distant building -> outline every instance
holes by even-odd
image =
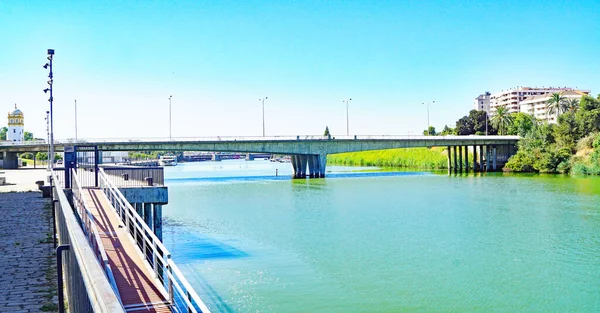
[[[15,109],[12,113],[8,113],[8,130],[5,138],[9,141],[20,142],[24,141],[24,114],[19,110],[15,103]]]
[[[494,116],[498,108],[503,106],[507,108],[509,113],[521,112],[520,106],[522,101],[535,96],[543,96],[554,93],[567,91],[582,92],[589,95],[590,90],[578,90],[574,88],[566,87],[544,87],[540,88],[536,87],[527,87],[520,86],[491,94],[487,92],[478,96],[475,100],[475,108],[478,110],[486,110],[487,105],[489,116]]]
[[[485,92],[485,93],[478,96],[474,101],[474,109],[480,111],[485,111],[489,113],[490,106],[491,94],[490,92]]]
[[[546,94],[542,95],[538,95],[532,96],[520,102],[520,112],[529,114],[533,114],[538,120],[546,120],[550,123],[557,123],[557,119],[559,114],[558,110],[557,110],[551,114],[548,111],[548,100],[552,98],[552,94]],[[562,91],[558,92],[565,100],[572,99],[576,99],[580,100],[583,96],[589,94],[590,91],[569,90],[567,91]]]

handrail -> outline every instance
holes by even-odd
[[[85,238],[86,236],[61,186],[53,185],[54,198],[58,200],[55,215],[57,226],[57,233],[60,245],[69,244],[71,249],[66,252],[66,256],[63,260],[64,278],[66,283],[67,299],[70,311],[75,312],[118,313],[126,313],[99,263],[95,262],[96,258],[93,248]],[[58,179],[56,171],[51,171],[52,179],[55,183]]]
[[[99,179],[100,187],[113,205],[117,214],[121,219],[140,252],[146,261],[146,264],[153,273],[171,304],[177,311],[210,313],[209,309],[192,287],[171,258],[171,254],[119,190],[109,178],[104,169],[99,168]]]
[[[109,259],[106,253],[106,251],[102,243],[98,229],[93,215],[90,211],[88,206],[82,197],[83,191],[75,169],[71,169],[72,177],[72,188],[74,197],[75,211],[78,213],[81,220],[81,225],[84,232],[87,235],[88,241],[95,248],[96,255],[99,260],[108,279],[120,302],[121,302],[121,299],[113,272],[109,263]]]

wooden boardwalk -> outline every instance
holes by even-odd
[[[95,220],[102,243],[104,245],[123,305],[127,312],[172,312],[168,302],[156,285],[152,274],[135,245],[132,238],[129,234],[109,201],[100,189],[83,189],[83,198]]]

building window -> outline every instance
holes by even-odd
[[[13,123],[13,119],[10,119],[10,123]]]
[[[16,129],[13,129],[13,133],[16,133]]]

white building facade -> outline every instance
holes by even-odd
[[[8,113],[8,130],[6,136],[7,141],[20,142],[24,141],[24,115],[15,105],[15,109],[12,113]]]
[[[548,101],[552,98],[552,94],[546,94],[540,95],[532,96],[520,102],[520,112],[528,114],[533,114],[537,120],[545,120],[549,123],[557,123],[559,114],[564,113],[557,110],[551,113],[549,112],[548,107]],[[566,101],[572,99],[581,100],[582,97],[590,93],[591,92],[587,90],[583,91],[575,90],[571,90],[567,91],[562,91],[558,92]]]
[[[480,111],[485,111],[489,113],[490,106],[491,94],[490,92],[485,92],[477,97],[474,101],[474,109]]]
[[[509,113],[514,113],[521,112],[521,103],[527,99],[532,97],[550,95],[550,94],[570,91],[582,92],[588,94],[590,90],[576,90],[575,88],[567,87],[544,87],[540,88],[536,87],[529,87],[517,86],[517,87],[501,91],[490,95],[489,104],[489,115],[494,116],[499,107],[506,107]],[[479,103],[485,103],[484,93],[475,99],[477,100],[482,98]]]

